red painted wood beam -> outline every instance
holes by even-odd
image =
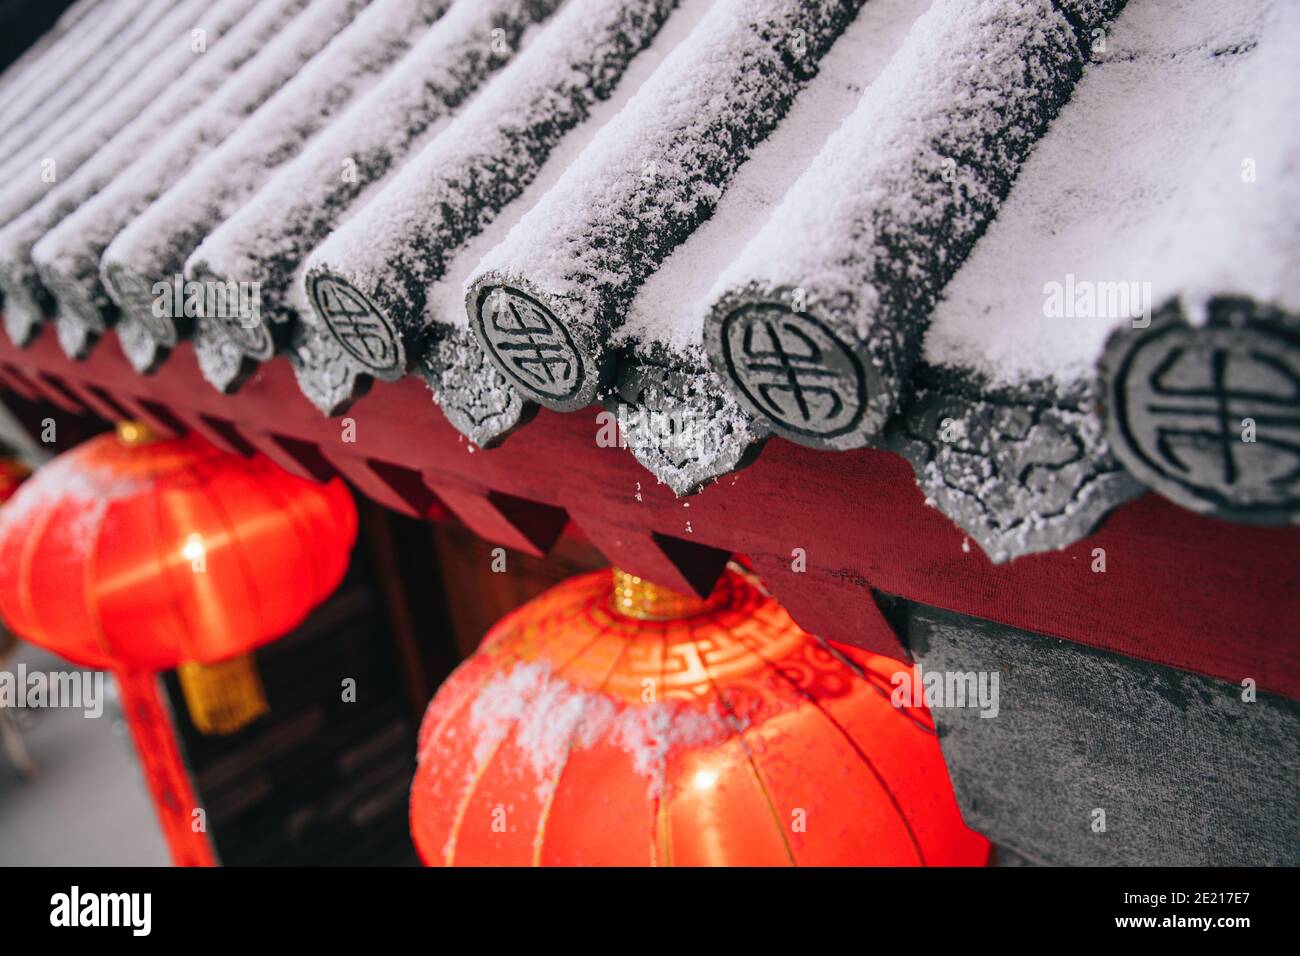
[[[337,462],[359,460],[416,472],[427,489],[483,536],[528,550],[546,550],[551,526],[567,513],[608,557],[677,586],[700,579],[699,554],[746,554],[803,627],[826,638],[898,656],[898,642],[879,619],[870,589],[1232,682],[1253,678],[1261,689],[1300,698],[1300,528],[1250,527],[1198,516],[1152,495],[1120,507],[1096,534],[1062,551],[1030,556],[996,567],[943,514],[926,505],[906,462],[885,451],[817,452],[779,440],[770,441],[752,467],[725,477],[690,499],[678,500],[624,450],[597,446],[595,410],[565,415],[544,412],[495,450],[473,450],[443,417],[418,379],[377,385],[350,410],[354,441],[345,443],[342,422],[321,416],[299,393],[291,369],[283,358],[267,363],[237,395],[222,396],[203,382],[187,343],[154,376],[136,376],[109,336],[83,364],[65,358],[47,329],[28,350],[0,342],[0,364],[14,365],[32,382],[42,374],[106,389],[121,402],[155,401],[192,428],[207,417],[232,423],[252,443],[302,473],[334,472]],[[361,491],[390,506],[410,493],[365,478]],[[1093,573],[1093,551],[1106,552],[1106,571]],[[806,571],[791,568],[795,547],[806,553]],[[662,546],[670,540],[688,541],[706,551]]]

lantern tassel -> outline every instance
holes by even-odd
[[[261,678],[251,655],[241,655],[216,664],[208,665],[191,662],[182,663],[178,669],[178,676],[192,722],[201,734],[221,736],[233,734],[268,712],[269,708]]]

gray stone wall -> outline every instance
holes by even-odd
[[[1260,692],[1252,703],[1242,699],[1244,687],[927,607],[909,604],[899,621],[924,672],[997,673],[996,715],[982,716],[979,707],[933,707],[943,750],[966,822],[999,844],[1033,862],[1064,865],[1295,865],[1300,862],[1300,703]]]

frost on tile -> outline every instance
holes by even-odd
[[[357,95],[377,81],[442,14],[448,3],[425,0],[376,0],[248,119],[237,127],[214,151],[201,158],[162,196],[126,226],[106,248],[100,266],[108,293],[125,312],[135,308],[131,298],[122,294],[114,275],[151,284],[180,273],[187,259],[204,237],[250,198],[278,166],[289,160]],[[172,321],[174,338],[188,333],[186,324]],[[148,323],[146,315],[134,317]]]
[[[84,171],[87,177],[109,177],[108,181],[76,209],[64,217],[32,248],[32,258],[47,289],[57,298],[59,308],[95,331],[110,327],[119,311],[101,278],[101,255],[117,234],[155,202],[199,160],[209,155],[355,17],[371,0],[312,0],[310,6],[296,17],[211,96],[167,130],[167,134],[138,157],[132,154],[129,140],[120,145],[115,141],[95,156]]]
[[[1062,548],[1090,534],[1113,508],[1143,492],[1142,486],[1125,472],[1108,449],[1097,413],[1086,402],[1079,406],[1034,403],[1019,396],[979,394],[952,382],[921,389],[891,427],[886,445],[908,459],[927,498],[975,540],[990,559],[998,563],[1031,553]]]
[[[107,326],[89,294],[60,270],[53,270],[54,285],[61,286],[66,295],[60,299],[60,288],[46,288],[33,257],[33,247],[64,219],[119,176],[155,144],[176,132],[178,118],[187,117],[217,93],[230,77],[282,31],[289,20],[309,5],[309,0],[271,0],[240,15],[248,4],[236,5],[230,12],[239,16],[202,57],[184,48],[184,56],[194,64],[177,81],[171,81],[167,63],[160,63],[139,78],[149,106],[132,110],[134,103],[123,103],[122,111],[106,111],[93,128],[79,134],[75,148],[94,151],[73,172],[65,166],[61,178],[40,199],[0,229],[0,286],[7,300],[33,312],[37,322],[53,311],[62,311],[70,321],[83,321],[87,328],[76,337],[89,342]],[[99,146],[106,132],[117,125],[121,127]],[[165,84],[160,94],[156,88],[159,78]],[[60,150],[60,157],[66,157],[67,143]]]
[[[1091,394],[1111,451],[1138,480],[1189,509],[1254,521],[1293,521],[1300,512],[1300,280],[1300,237],[1292,211],[1300,206],[1300,135],[1291,119],[1299,108],[1293,51],[1300,40],[1300,12],[1294,4],[1249,0],[1229,6],[1201,0],[1164,4],[1131,2],[1109,30],[1106,54],[1091,62],[1072,99],[1031,157],[996,221],[948,288],[925,339],[925,358],[932,366],[979,378],[991,389],[1032,393],[1037,404],[1051,404],[1073,394]]]
[[[288,301],[294,276],[306,255],[345,217],[349,207],[372,185],[385,178],[418,144],[439,134],[451,114],[493,73],[514,56],[527,30],[550,15],[560,0],[460,0],[375,85],[361,95],[296,157],[279,168],[249,202],[212,232],[189,258],[185,273],[260,284],[263,320],[282,324],[294,316]],[[273,335],[263,326],[263,335],[251,343],[240,329],[233,341],[255,359],[265,362],[274,352]]]
[[[464,327],[437,323],[429,329],[430,340],[420,351],[419,374],[429,386],[433,397],[451,424],[477,446],[487,449],[500,443],[512,432],[532,419],[537,409],[536,404],[525,400],[488,360],[471,333]]]
[[[776,127],[832,42],[852,19],[860,3],[819,0],[792,4],[781,0],[747,0],[715,6],[546,194],[479,265],[471,282],[471,322],[493,361],[530,398],[556,410],[571,411],[587,406],[611,381],[619,358],[610,336],[621,325],[639,288],[682,242],[711,215],[743,161]]]
[[[902,46],[757,235],[717,282],[705,337],[713,367],[732,383],[740,403],[792,440],[820,448],[849,448],[871,443],[895,411],[920,354],[921,336],[936,298],[996,214],[1025,158],[1069,95],[1083,65],[1073,27],[1048,0],[939,0],[916,22]]]
[[[431,286],[446,278],[446,269],[458,251],[477,235],[536,178],[549,156],[571,131],[588,120],[597,104],[609,98],[636,55],[650,44],[674,7],[673,0],[573,0],[542,32],[444,131],[418,152],[358,214],[340,227],[308,258],[307,283],[314,313],[308,319],[332,331],[365,373],[388,380],[402,376],[415,357],[410,353],[430,320],[426,313]],[[454,318],[437,315],[432,320],[456,323]]]

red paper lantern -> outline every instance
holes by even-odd
[[[803,632],[749,575],[730,569],[706,603],[686,599],[619,572],[600,571],[567,581],[505,618],[437,693],[424,719],[411,798],[411,825],[416,845],[426,864],[471,865],[861,865],[866,864],[983,865],[990,845],[962,822],[929,714],[921,708],[894,708],[890,677],[906,666],[882,657],[832,647]]]
[[[11,498],[21,484],[30,475],[30,470],[18,459],[3,455],[0,459],[0,506]],[[2,662],[14,643],[14,638],[0,617],[0,662]]]
[[[237,698],[251,671],[238,657],[293,628],[338,585],[346,570],[358,523],[349,491],[339,480],[320,485],[291,475],[263,457],[244,458],[220,451],[197,436],[155,441],[142,426],[127,422],[114,434],[101,435],[52,460],[27,481],[0,512],[0,612],[17,634],[82,665],[128,671],[156,671],[179,667],[186,691],[209,691],[208,722],[220,733],[246,722]],[[209,674],[198,667],[230,661]]]
[[[6,456],[0,458],[0,505],[12,497],[18,488],[29,475],[30,471],[22,462],[15,458]]]

